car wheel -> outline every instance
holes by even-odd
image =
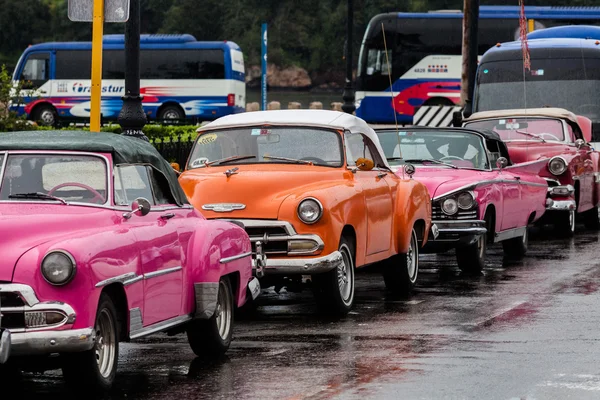
[[[571,210],[568,212],[562,212],[557,215],[555,221],[554,225],[555,229],[560,235],[569,237],[575,233],[576,223],[576,214],[575,210]]]
[[[456,254],[458,266],[464,273],[479,273],[483,270],[485,262],[487,243],[487,234],[481,234],[475,242],[469,245],[462,247],[456,248]]]
[[[52,106],[48,104],[43,104],[36,107],[33,112],[31,117],[34,122],[38,122],[45,126],[56,126],[58,118],[57,116],[56,109]]]
[[[411,292],[416,285],[419,269],[419,263],[418,256],[419,254],[417,236],[414,228],[411,233],[411,239],[408,252],[403,254],[398,254],[387,260],[384,264],[383,276],[386,287],[389,291],[398,294],[407,294]]]
[[[505,257],[514,258],[519,258],[523,257],[526,253],[528,248],[528,237],[529,229],[527,226],[524,233],[522,236],[509,239],[502,242],[503,249]]]
[[[194,320],[189,323],[186,330],[189,344],[196,356],[211,358],[222,356],[228,349],[232,340],[234,305],[234,299],[232,287],[228,277],[223,277],[220,279],[216,307],[214,314],[208,320]]]
[[[93,388],[103,391],[107,391],[112,387],[116,375],[119,351],[119,330],[116,309],[109,295],[102,293],[99,303],[95,324],[95,346],[90,350],[80,353],[64,354],[63,374],[69,385],[78,387]]]
[[[354,302],[355,281],[354,250],[351,242],[343,236],[339,246],[339,250],[342,256],[342,261],[337,268],[325,273],[312,276],[314,287],[314,293],[319,307],[324,311],[339,315],[345,315],[352,309]]]
[[[596,230],[600,229],[600,207],[594,207],[586,212],[585,211],[584,220],[584,224],[587,230],[588,229]]]
[[[177,105],[167,105],[161,109],[157,117],[158,121],[169,120],[180,120],[185,118],[185,114],[181,108]]]

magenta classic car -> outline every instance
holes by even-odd
[[[257,295],[261,288],[252,274],[251,243],[242,226],[224,221],[208,221],[188,203],[172,168],[150,144],[141,140],[107,133],[61,132],[37,132],[0,133],[0,231],[3,262],[0,266],[1,360],[25,369],[58,354],[65,379],[71,383],[106,389],[112,385],[116,374],[120,343],[160,332],[186,333],[192,350],[198,355],[219,355],[227,350],[231,340],[234,309]]]
[[[398,175],[414,170],[414,179],[421,181],[426,185],[432,198],[432,222],[438,229],[438,239],[430,238],[422,253],[436,253],[455,248],[459,268],[466,272],[479,272],[484,267],[487,243],[502,242],[505,255],[512,257],[522,257],[527,250],[529,225],[540,218],[544,212],[547,183],[535,174],[524,172],[513,166],[506,147],[498,135],[493,132],[458,128],[425,128],[412,127],[399,129],[378,129],[377,133],[388,160]]]
[[[599,153],[591,147],[591,120],[583,116],[577,116],[569,111],[558,108],[541,108],[536,109],[501,110],[476,113],[464,121],[465,127],[490,129],[499,134],[502,140],[506,143],[513,162],[518,163],[545,178],[549,185],[547,204],[547,212],[542,222],[549,222],[555,225],[559,233],[574,234],[577,218],[589,228],[600,229],[600,184]]]

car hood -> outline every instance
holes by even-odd
[[[341,182],[344,172],[351,173],[340,168],[333,168],[304,165],[290,165],[274,164],[272,165],[237,165],[238,169],[237,173],[227,178],[225,171],[233,166],[223,167],[210,167],[185,171],[180,177],[179,181],[192,205],[199,210],[207,218],[277,219],[281,205],[286,198],[293,194],[301,196],[305,194],[310,195],[310,191],[323,187]],[[222,212],[211,211],[201,208],[207,205],[220,205],[225,207],[227,203],[245,206],[245,208]]]
[[[572,154],[576,154],[574,148],[565,144],[549,142],[544,143],[527,141],[509,141],[511,142],[506,142],[510,157],[513,163],[516,164],[547,159],[557,155]]]
[[[0,266],[0,281],[11,281],[17,261],[26,251],[51,240],[58,240],[62,237],[72,236],[74,231],[80,231],[105,225],[114,224],[113,211],[99,208],[70,205],[40,204],[23,203],[19,204],[14,203],[0,204],[0,252],[2,259]]]
[[[412,178],[423,183],[427,188],[432,198],[438,197],[456,189],[470,184],[474,184],[485,179],[489,179],[490,171],[482,171],[466,169],[456,169],[444,167],[416,166],[416,171]]]

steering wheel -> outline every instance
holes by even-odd
[[[87,185],[81,183],[73,182],[66,182],[53,187],[48,193],[48,195],[53,195],[54,192],[61,188],[68,187],[78,187],[88,191],[95,195],[94,196],[91,200],[91,202],[96,202],[99,200],[103,202],[104,202],[104,196],[103,196],[97,191],[91,187]]]
[[[326,164],[328,163],[324,160],[316,157],[303,157],[305,158],[301,158],[301,160],[306,161],[313,161],[320,164]]]
[[[534,135],[541,137],[542,139],[545,136],[550,137],[553,139],[551,140],[562,141],[559,138],[554,135],[550,133],[539,133]]]
[[[450,156],[445,156],[441,158],[440,157],[440,161],[447,159],[451,160],[455,160],[464,161],[464,159],[460,157],[454,156],[448,155]]]

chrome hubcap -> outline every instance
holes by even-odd
[[[232,300],[227,291],[226,286],[223,282],[221,282],[218,297],[218,301],[215,313],[216,317],[216,322],[220,337],[223,339],[227,338],[231,329],[232,305]]]
[[[96,338],[95,339],[95,354],[101,376],[105,378],[109,377],[112,371],[115,360],[116,346],[116,334],[114,322],[112,317],[108,310],[103,309],[100,314],[95,327]]]
[[[54,115],[51,111],[47,110],[43,112],[42,111],[41,118],[42,122],[46,124],[51,125],[54,123]]]
[[[410,246],[406,255],[407,259],[408,273],[411,281],[414,281],[416,277],[417,271],[417,258],[415,254],[414,245],[412,238],[411,241]]]
[[[175,112],[177,111],[171,110],[173,111],[168,111],[164,116],[165,119],[179,119],[179,113]]]
[[[343,262],[337,267],[337,274],[339,290],[342,300],[346,303],[348,303],[352,297],[353,283],[353,273],[354,275],[353,267],[346,248],[341,249]]]

